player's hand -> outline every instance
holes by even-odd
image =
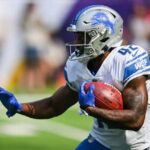
[[[90,85],[89,89],[86,94],[86,91],[85,93],[84,87],[87,82],[83,82],[80,87],[79,94],[79,103],[81,108],[84,109],[89,106],[95,107],[95,98],[94,93],[93,93],[95,88],[94,85]]]
[[[6,114],[9,118],[10,117],[16,114],[16,113],[21,111],[22,110],[22,106],[17,100],[13,94],[0,87],[0,99],[3,105],[4,105],[7,110]]]

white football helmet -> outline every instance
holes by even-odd
[[[82,61],[88,60],[104,53],[105,50],[109,50],[112,47],[120,46],[122,42],[123,26],[123,20],[119,14],[114,10],[106,6],[100,5],[93,5],[91,6],[86,8],[80,11],[67,29],[67,31],[74,32],[82,32],[84,36],[84,43],[75,44],[67,43],[66,46],[70,48],[69,49],[71,54],[69,58],[70,60],[74,60],[78,59]],[[77,48],[80,46],[84,47],[82,51]],[[87,44],[87,34],[90,38],[90,39]],[[72,52],[73,48],[74,50],[73,54]]]

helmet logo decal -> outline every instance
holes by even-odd
[[[111,29],[112,33],[114,33],[114,25],[109,19],[107,15],[106,17],[106,14],[102,12],[99,12],[97,13],[92,17],[91,22],[92,20],[92,24],[93,26],[97,25],[102,24],[108,28]]]

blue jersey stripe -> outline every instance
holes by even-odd
[[[137,56],[133,59],[126,62],[128,63],[125,64],[128,64],[143,56],[146,54],[147,57],[147,52],[143,52],[143,53]]]
[[[149,67],[144,69],[145,70],[141,70],[137,72],[136,72],[127,78],[123,81],[123,84],[125,84],[125,82],[126,82],[130,79],[128,78],[133,78],[131,77],[136,76],[142,73],[142,74],[146,75],[150,75],[150,65]]]
[[[136,60],[136,62],[131,64],[125,68],[123,80],[127,80],[131,75],[136,73],[137,72],[143,71],[148,68],[150,68],[150,63],[148,55],[147,57],[146,57],[141,60],[137,62]]]

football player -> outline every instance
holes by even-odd
[[[66,85],[57,90],[52,96],[42,99],[42,100],[29,103],[19,103],[13,94],[1,88],[0,91],[0,98],[2,103],[7,109],[7,116],[10,117],[18,113],[32,118],[41,119],[48,119],[62,114],[71,106],[79,101],[80,106],[88,115],[93,117],[94,119],[93,127],[88,137],[77,146],[76,150],[147,150],[150,146],[150,109],[148,106],[148,90],[150,89],[148,77],[150,73],[150,64],[148,54],[144,49],[137,45],[122,45],[123,21],[120,15],[114,10],[108,7],[100,5],[95,5],[86,8],[80,11],[67,29],[69,31],[74,33],[76,39],[74,43],[68,43],[67,46],[70,50],[71,54],[68,59],[64,71],[66,81]],[[122,93],[124,105],[124,110],[109,110],[95,107],[95,99],[93,94],[94,88],[92,84],[89,89],[89,90],[86,94],[84,90],[85,81],[95,81],[95,80],[109,83],[119,89]]]

